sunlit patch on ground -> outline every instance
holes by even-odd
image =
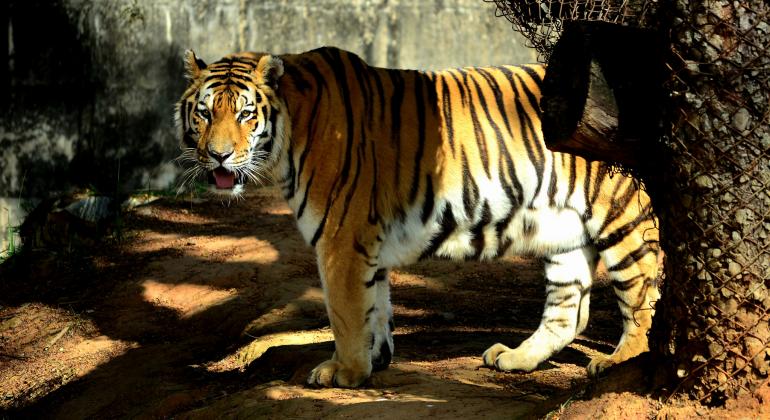
[[[237,291],[233,289],[225,290],[216,289],[209,286],[183,283],[179,284],[172,284],[162,283],[152,280],[147,280],[142,283],[143,291],[142,295],[144,300],[153,304],[171,309],[179,313],[180,318],[190,317],[207,309],[213,306],[223,304],[237,296]]]

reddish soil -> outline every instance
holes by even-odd
[[[519,257],[486,264],[430,261],[395,272],[391,281],[396,323],[396,356],[389,369],[375,374],[360,390],[314,389],[302,385],[309,370],[331,355],[332,347],[313,252],[301,239],[289,210],[271,189],[263,189],[227,206],[215,200],[162,199],[126,214],[116,240],[94,247],[31,251],[0,265],[0,409],[2,417],[46,418],[165,417],[324,418],[379,417],[408,418],[654,418],[727,417],[769,418],[770,391],[761,391],[758,397],[733,401],[718,411],[680,400],[664,404],[645,394],[649,369],[644,359],[615,369],[598,383],[587,380],[584,367],[594,353],[610,351],[621,327],[610,290],[600,289],[593,294],[591,321],[585,335],[533,373],[503,373],[481,368],[480,354],[495,341],[515,345],[537,326],[544,298],[540,262]]]

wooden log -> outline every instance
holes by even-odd
[[[650,31],[597,22],[573,22],[567,25],[549,60],[542,91],[543,129],[546,145],[551,150],[576,154],[591,160],[600,160],[620,164],[628,168],[640,168],[647,157],[655,153],[655,142],[660,134],[664,93],[663,84],[665,76],[660,38]]]

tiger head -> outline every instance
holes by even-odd
[[[250,180],[258,183],[267,179],[283,145],[285,135],[282,114],[284,106],[277,94],[278,82],[284,71],[282,59],[270,55],[246,53],[226,57],[207,66],[191,49],[185,53],[186,76],[190,84],[176,107],[176,119],[183,151],[179,159],[183,164],[192,165],[182,174],[182,187],[205,176],[211,192],[227,195],[239,195],[243,190],[245,183]]]

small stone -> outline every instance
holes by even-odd
[[[742,107],[733,117],[733,125],[738,131],[742,132],[747,129],[749,123],[750,117],[749,111]]]
[[[719,343],[715,342],[711,342],[708,346],[710,356],[714,357],[723,353],[724,349]]]
[[[736,231],[733,231],[731,235],[731,238],[733,242],[740,242],[742,238],[741,238],[740,234]]]
[[[760,141],[763,150],[767,150],[770,149],[770,134],[766,133],[764,133]]]
[[[719,248],[713,248],[708,250],[709,254],[712,258],[717,258],[721,256],[722,252]]]
[[[740,209],[736,211],[735,215],[735,219],[737,223],[743,225],[747,223],[751,215],[751,214],[750,210],[746,209]]]
[[[741,273],[742,269],[741,265],[733,261],[730,261],[728,265],[728,272],[731,276],[735,276]]]
[[[699,187],[708,189],[712,189],[713,187],[713,183],[712,178],[706,175],[699,175],[695,180],[696,185]]]

